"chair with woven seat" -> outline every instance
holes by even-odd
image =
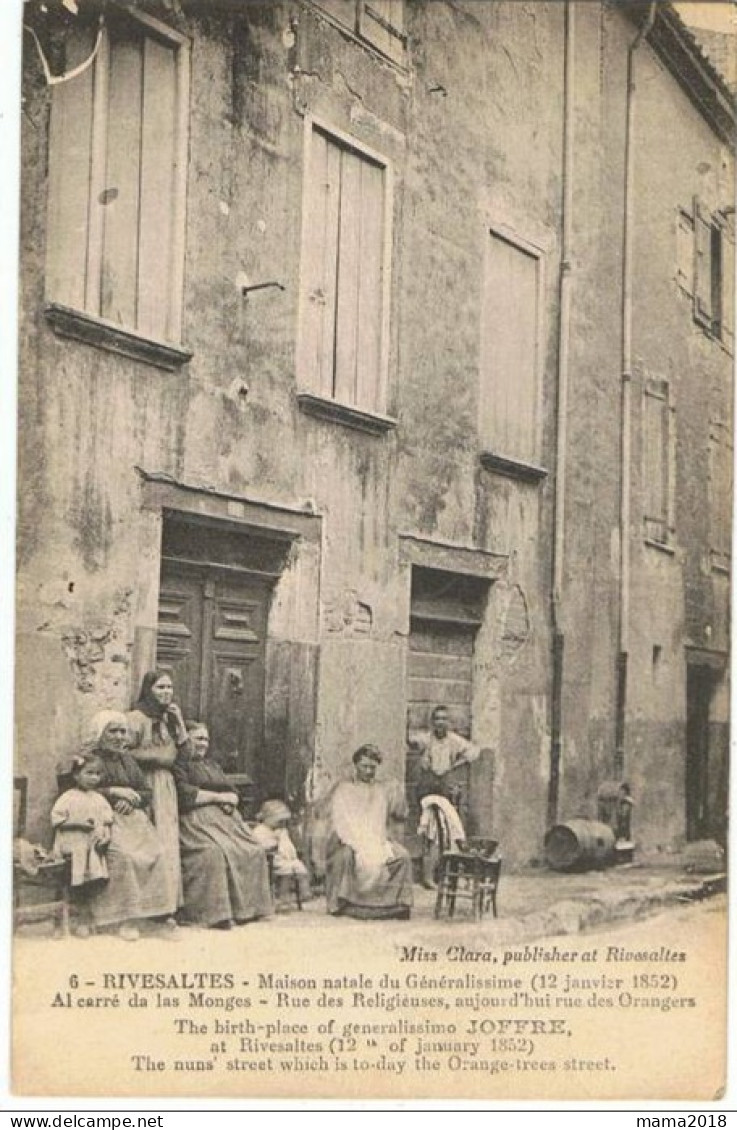
[[[14,928],[52,918],[57,933],[64,938],[69,935],[69,917],[70,863],[68,859],[36,858],[36,849],[25,841],[28,797],[28,783],[26,777],[13,777],[14,797],[13,904],[13,924]]]
[[[455,850],[446,851],[441,858],[439,866],[438,887],[435,908],[435,918],[441,917],[446,911],[449,918],[454,918],[457,900],[469,901],[475,920],[481,920],[490,909],[497,918],[497,894],[502,860],[497,850],[499,842],[488,839],[471,839],[458,842]]]

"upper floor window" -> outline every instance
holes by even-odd
[[[47,297],[51,302],[106,320],[148,338],[177,343],[181,336],[187,143],[189,56],[186,39],[147,15],[108,8],[94,64],[73,78],[54,87],[50,133],[49,172],[49,229],[47,255]],[[75,29],[68,43],[66,71],[91,54],[95,30]]]
[[[675,413],[668,381],[647,378],[643,389],[642,418],[642,473],[644,534],[645,540],[657,546],[671,547],[674,537],[675,513]]]
[[[683,210],[679,210],[677,236],[677,280],[684,291],[693,298],[694,319],[731,352],[734,344],[734,278],[735,262],[733,229],[723,213],[711,213],[696,199],[692,215]]]
[[[311,393],[368,412],[385,411],[388,356],[389,274],[391,241],[391,173],[385,161],[348,139],[329,132],[308,120],[307,153],[304,193],[301,304],[298,364],[300,386]]]
[[[479,421],[480,439],[483,450],[515,462],[534,464],[539,456],[539,415],[542,291],[542,256],[538,249],[508,233],[491,228],[486,242],[480,352],[480,400]]]
[[[406,39],[404,28],[404,0],[314,0],[317,6],[329,13],[332,17],[370,43],[393,61],[401,64],[405,62]]]

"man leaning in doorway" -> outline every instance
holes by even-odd
[[[420,772],[417,789],[418,801],[428,794],[438,794],[458,805],[460,786],[454,778],[453,770],[459,765],[477,760],[481,751],[477,746],[451,729],[448,707],[439,704],[433,710],[431,716],[431,733],[415,738],[415,747],[421,751]]]
[[[416,788],[416,798],[419,803],[426,797],[442,798],[436,803],[444,811],[444,820],[449,832],[454,826],[461,836],[465,836],[462,823],[467,817],[468,798],[455,770],[460,766],[477,760],[481,752],[479,748],[450,728],[449,708],[438,704],[431,713],[431,732],[413,735],[410,740],[415,750],[421,753],[419,775]],[[425,825],[425,818],[423,814],[419,829],[422,841],[421,880],[424,886],[434,888],[438,844],[428,832],[432,824]]]

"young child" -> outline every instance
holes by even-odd
[[[296,878],[299,884],[300,900],[305,901],[311,897],[311,893],[308,870],[298,856],[287,827],[292,815],[287,805],[282,800],[272,799],[264,802],[256,817],[258,823],[250,829],[254,839],[270,853],[274,853],[272,859],[276,902],[287,885],[286,880]]]
[[[55,830],[54,855],[58,857],[67,856],[71,858],[71,888],[77,888],[109,878],[105,852],[110,841],[113,818],[113,811],[106,799],[96,791],[101,779],[101,765],[97,757],[90,755],[79,755],[72,760],[71,775],[75,785],[56,800],[51,812],[51,824]]]

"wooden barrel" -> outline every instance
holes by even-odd
[[[544,843],[546,861],[551,868],[561,871],[580,871],[606,867],[614,860],[615,836],[611,828],[604,823],[581,819],[575,819],[551,828],[546,834]]]

